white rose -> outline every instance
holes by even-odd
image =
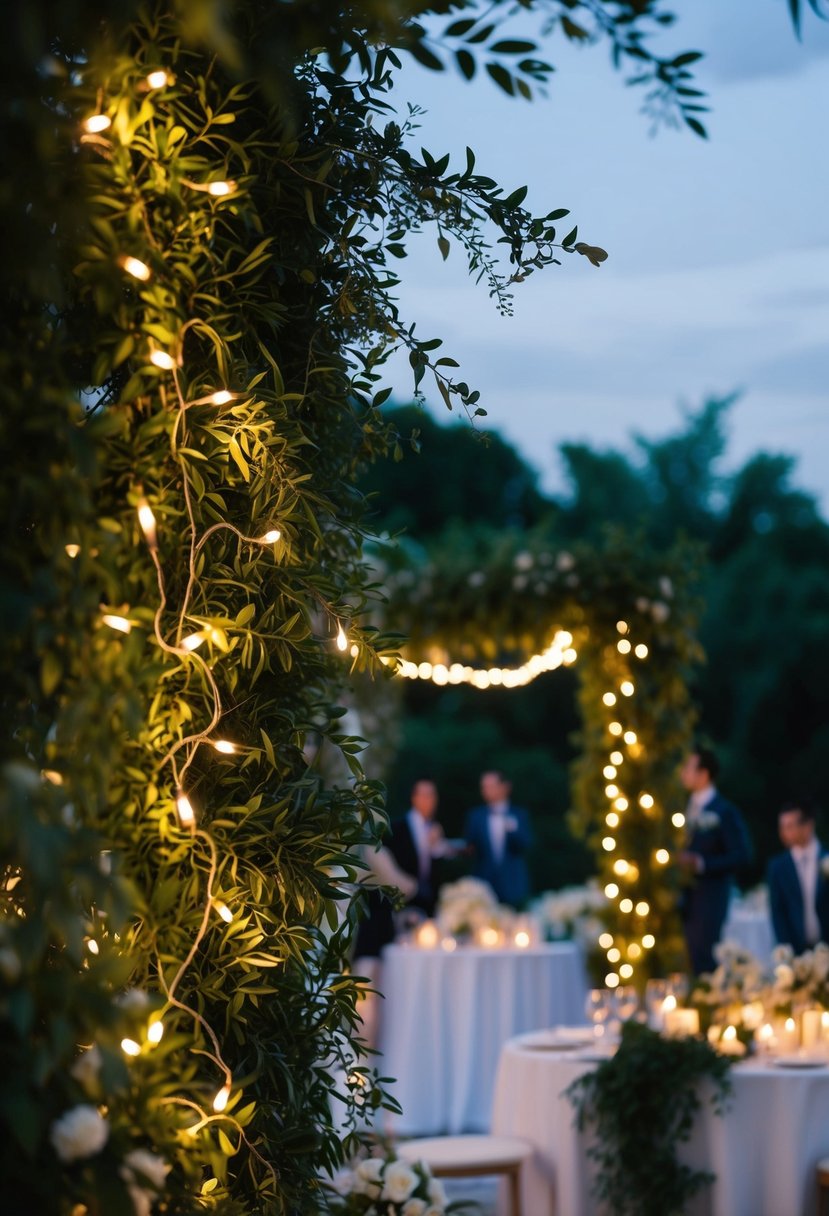
[[[668,605],[661,601],[655,601],[651,607],[651,615],[654,621],[659,624],[665,623],[668,619],[670,615],[670,609]]]
[[[401,1202],[409,1198],[418,1185],[418,1177],[405,1161],[392,1161],[387,1167],[383,1177],[383,1189],[380,1197],[395,1202]]]
[[[404,1205],[402,1211],[402,1216],[423,1216],[426,1211],[426,1204],[422,1199],[416,1198],[410,1198]]]
[[[779,964],[775,969],[775,984],[779,987],[790,987],[794,981],[794,972],[791,966],[784,964]]]
[[[166,1177],[171,1167],[162,1158],[143,1148],[137,1148],[129,1152],[126,1156],[120,1171],[122,1176],[128,1181],[133,1181],[145,1185],[151,1185],[157,1192],[164,1189]]]
[[[353,1189],[355,1194],[364,1194],[375,1199],[379,1195],[381,1187],[381,1179],[384,1166],[384,1162],[379,1158],[370,1158],[359,1163],[356,1168]]]
[[[428,1189],[428,1197],[431,1204],[441,1209],[447,1205],[447,1195],[443,1184],[438,1178],[433,1178],[429,1180]]]
[[[97,1082],[102,1064],[102,1056],[96,1044],[81,1053],[70,1068],[70,1075],[86,1089],[94,1087]]]
[[[68,1111],[52,1124],[49,1135],[52,1143],[61,1161],[68,1163],[78,1159],[92,1156],[100,1151],[106,1142],[109,1134],[109,1125],[106,1119],[102,1117],[94,1106],[82,1104],[76,1106]]]
[[[557,556],[555,563],[557,569],[562,572],[566,572],[572,570],[575,564],[575,560],[572,554],[566,551],[561,551]]]
[[[531,569],[534,564],[534,559],[532,554],[527,551],[521,551],[515,555],[513,562],[516,569],[523,571]]]
[[[354,1174],[350,1169],[342,1168],[331,1178],[331,1185],[338,1194],[345,1196],[351,1193],[354,1185]]]

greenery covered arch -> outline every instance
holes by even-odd
[[[465,537],[432,550],[428,559],[412,566],[398,550],[399,568],[389,573],[388,619],[409,637],[398,672],[405,678],[430,680],[439,685],[467,683],[476,688],[519,687],[560,665],[576,666],[581,721],[578,756],[573,764],[570,827],[592,850],[607,899],[606,928],[599,945],[607,984],[637,983],[685,964],[676,911],[679,877],[672,862],[682,840],[684,798],[676,777],[679,763],[691,740],[694,717],[689,686],[693,665],[702,658],[695,632],[698,605],[693,585],[700,555],[688,544],[660,554],[621,530],[608,534],[604,544],[555,551],[538,529],[520,535],[507,532],[471,543]]]

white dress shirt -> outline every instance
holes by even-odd
[[[509,803],[504,802],[489,804],[488,826],[490,843],[494,859],[498,865],[502,861],[505,850],[505,839],[508,832],[516,827],[516,819],[509,814]]]
[[[432,850],[431,846],[432,824],[415,809],[411,808],[406,816],[413,838],[418,857],[418,868],[420,881],[426,881],[429,877],[431,870]]]
[[[715,786],[710,785],[701,790],[691,793],[686,810],[686,823],[690,831],[694,831],[704,808],[718,795]]]
[[[821,930],[816,909],[819,855],[820,847],[817,839],[813,838],[807,846],[793,846],[790,851],[794,862],[800,884],[803,903],[804,928],[807,941],[811,946],[821,939]]]

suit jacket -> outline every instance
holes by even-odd
[[[737,871],[750,862],[752,851],[747,829],[740,811],[719,793],[703,809],[701,818],[717,816],[717,821],[709,826],[695,826],[686,848],[702,857],[704,868],[684,891],[679,904],[692,966],[696,974],[713,968],[713,947],[719,939],[726,916],[734,877]]]
[[[490,884],[494,890],[500,902],[516,907],[523,905],[529,895],[530,886],[526,855],[533,843],[529,815],[525,809],[511,805],[507,809],[507,815],[517,820],[517,827],[505,834],[503,855],[499,862],[493,854],[489,830],[489,806],[483,805],[468,811],[464,833],[467,843],[474,848],[475,858],[473,865],[473,874]]]
[[[414,906],[422,909],[430,917],[435,909],[435,893],[433,879],[434,862],[430,857],[426,873],[421,876],[419,856],[408,815],[392,821],[387,845],[399,867],[418,881],[418,890],[409,902]]]
[[[772,922],[777,943],[790,945],[797,956],[808,949],[810,944],[806,939],[802,891],[796,865],[790,851],[787,850],[772,859],[769,864],[767,874]],[[829,856],[827,851],[820,847],[818,857],[818,873],[815,898],[815,907],[821,932],[821,940],[829,942],[829,878],[822,873],[821,862]]]

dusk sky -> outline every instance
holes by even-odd
[[[451,150],[460,168],[466,143],[475,150],[479,170],[494,177],[508,190],[529,184],[528,205],[537,213],[569,206],[581,239],[603,246],[611,256],[600,270],[573,256],[516,288],[515,317],[501,318],[482,285],[475,287],[457,245],[443,265],[432,234],[413,243],[399,294],[403,316],[425,337],[443,337],[446,351],[462,363],[461,377],[480,390],[492,424],[537,468],[547,489],[564,488],[555,450],[565,440],[626,447],[633,431],[655,438],[680,428],[685,407],[698,405],[707,394],[743,393],[730,416],[728,464],[735,465],[760,448],[797,456],[796,484],[817,494],[829,515],[829,24],[805,13],[802,42],[795,38],[785,0],[676,0],[677,24],[665,34],[666,49],[706,51],[696,78],[710,93],[709,140],[664,128],[651,137],[640,90],[627,87],[611,68],[605,47],[576,50],[555,35],[541,52],[556,68],[546,100],[512,102],[484,78],[467,85],[458,75],[407,67],[395,90],[398,107],[411,100],[427,108],[419,138],[436,156]],[[409,365],[400,359],[391,375],[399,400],[411,398]],[[435,417],[448,419],[446,409],[424,381]]]

